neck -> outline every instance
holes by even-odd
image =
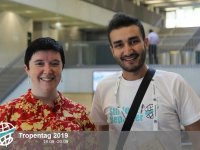
[[[147,66],[145,65],[137,71],[133,72],[132,72],[123,71],[123,74],[122,75],[124,79],[132,81],[130,80],[137,80],[144,77],[147,71]]]
[[[41,100],[44,104],[48,104],[49,106],[53,106],[54,99],[55,101],[58,97],[59,96],[57,92],[51,93],[46,93],[40,94],[42,93],[38,94],[40,93],[34,93],[36,92],[32,91],[33,96],[36,98]]]

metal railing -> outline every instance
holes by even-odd
[[[24,70],[23,65],[24,52],[20,53],[15,59],[0,71],[0,104],[17,86],[25,79],[26,75],[26,74]]]

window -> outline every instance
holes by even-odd
[[[184,27],[193,27],[200,26],[200,20],[199,22],[200,14],[200,8],[186,7],[182,7],[184,8],[180,8],[175,11],[166,12],[166,28]]]

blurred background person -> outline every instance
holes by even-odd
[[[158,64],[157,51],[157,46],[159,42],[159,38],[158,34],[151,29],[150,28],[148,36],[149,44],[148,53],[149,51],[149,63],[152,64]]]

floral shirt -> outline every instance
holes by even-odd
[[[42,100],[34,98],[32,94],[30,88],[27,93],[16,99],[12,101],[7,104],[0,106],[0,122],[8,122],[15,126],[17,131],[91,131],[95,130],[95,126],[90,121],[86,113],[86,109],[82,105],[75,103],[72,101],[66,98],[59,92],[59,96],[54,102],[54,106],[53,108],[48,105],[43,103]]]

